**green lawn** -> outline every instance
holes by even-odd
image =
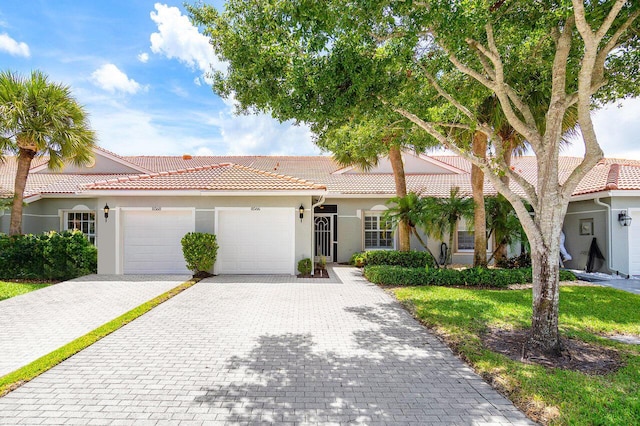
[[[51,284],[52,283],[20,283],[6,282],[0,281],[0,300],[6,299],[22,294],[26,293],[43,288]]]
[[[563,335],[596,344],[615,348],[619,351],[626,365],[615,373],[598,376],[520,363],[484,348],[479,337],[487,327],[514,328],[526,328],[530,326],[532,299],[531,290],[480,290],[425,286],[394,289],[397,298],[412,308],[421,321],[438,332],[465,358],[472,364],[478,373],[491,380],[525,411],[540,413],[545,419],[537,419],[550,424],[582,424],[587,425],[616,424],[640,424],[640,347],[603,339],[600,335],[617,333],[640,335],[640,296],[609,288],[597,287],[562,287],[560,299],[560,327]]]

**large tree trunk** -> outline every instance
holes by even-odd
[[[399,146],[394,145],[390,147],[389,158],[393,171],[396,189],[396,195],[399,197],[405,197],[407,194],[406,182],[401,150]],[[398,249],[401,251],[410,251],[410,227],[403,219],[398,225],[398,235],[399,245]]]
[[[487,266],[486,248],[487,244],[486,229],[486,219],[484,199],[484,174],[479,167],[472,165],[471,176],[471,181],[474,203],[474,266]],[[475,132],[473,136],[473,141],[472,148],[474,155],[481,158],[485,158],[487,146],[487,136],[481,132]]]
[[[22,219],[24,192],[32,160],[34,157],[36,152],[33,150],[25,148],[20,148],[18,158],[18,163],[14,186],[14,195],[11,213],[9,235],[18,235],[22,233]]]
[[[562,348],[558,327],[559,305],[559,256],[560,234],[568,204],[563,199],[559,191],[558,176],[558,154],[538,160],[538,169],[543,171],[546,167],[550,172],[546,179],[538,176],[538,196],[533,223],[529,220],[524,223],[531,247],[533,295],[532,305],[533,309],[530,344],[552,355],[559,355]]]
[[[559,256],[558,250],[551,250],[547,247],[543,246],[532,248],[533,283],[533,308],[531,338],[531,344],[553,355],[560,355],[561,345],[558,328],[559,302]]]

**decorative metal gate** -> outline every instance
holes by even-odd
[[[333,259],[332,254],[333,238],[331,226],[332,219],[332,215],[316,215],[315,220],[315,256],[317,257],[324,256],[327,261],[331,261]]]

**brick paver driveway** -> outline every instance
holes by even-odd
[[[89,275],[5,300],[0,302],[0,376],[7,374],[64,345],[189,279],[188,275],[178,276],[123,276]]]
[[[342,279],[304,281],[289,277],[216,277],[199,283],[0,400],[0,420],[8,423],[143,424],[273,423],[278,424],[529,424],[527,418],[452,355],[450,351],[415,321],[386,293],[362,279],[358,270],[338,266],[332,273]]]

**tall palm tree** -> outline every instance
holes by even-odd
[[[457,227],[458,222],[463,218],[468,224],[473,222],[474,202],[472,198],[460,196],[460,189],[457,187],[451,187],[449,198],[440,198],[430,197],[425,199],[423,226],[426,233],[431,236],[438,239],[443,239],[446,234],[449,238],[449,244],[446,255],[445,265],[451,263],[452,257],[452,250],[454,242],[454,237]]]
[[[13,235],[21,233],[24,192],[32,160],[37,156],[48,155],[50,169],[62,169],[65,160],[77,165],[84,165],[91,161],[96,138],[95,134],[89,127],[88,116],[83,107],[74,99],[68,86],[50,82],[45,74],[39,71],[33,71],[28,78],[9,71],[2,71],[0,75],[0,153],[7,152],[17,156],[17,165],[9,233]]]

